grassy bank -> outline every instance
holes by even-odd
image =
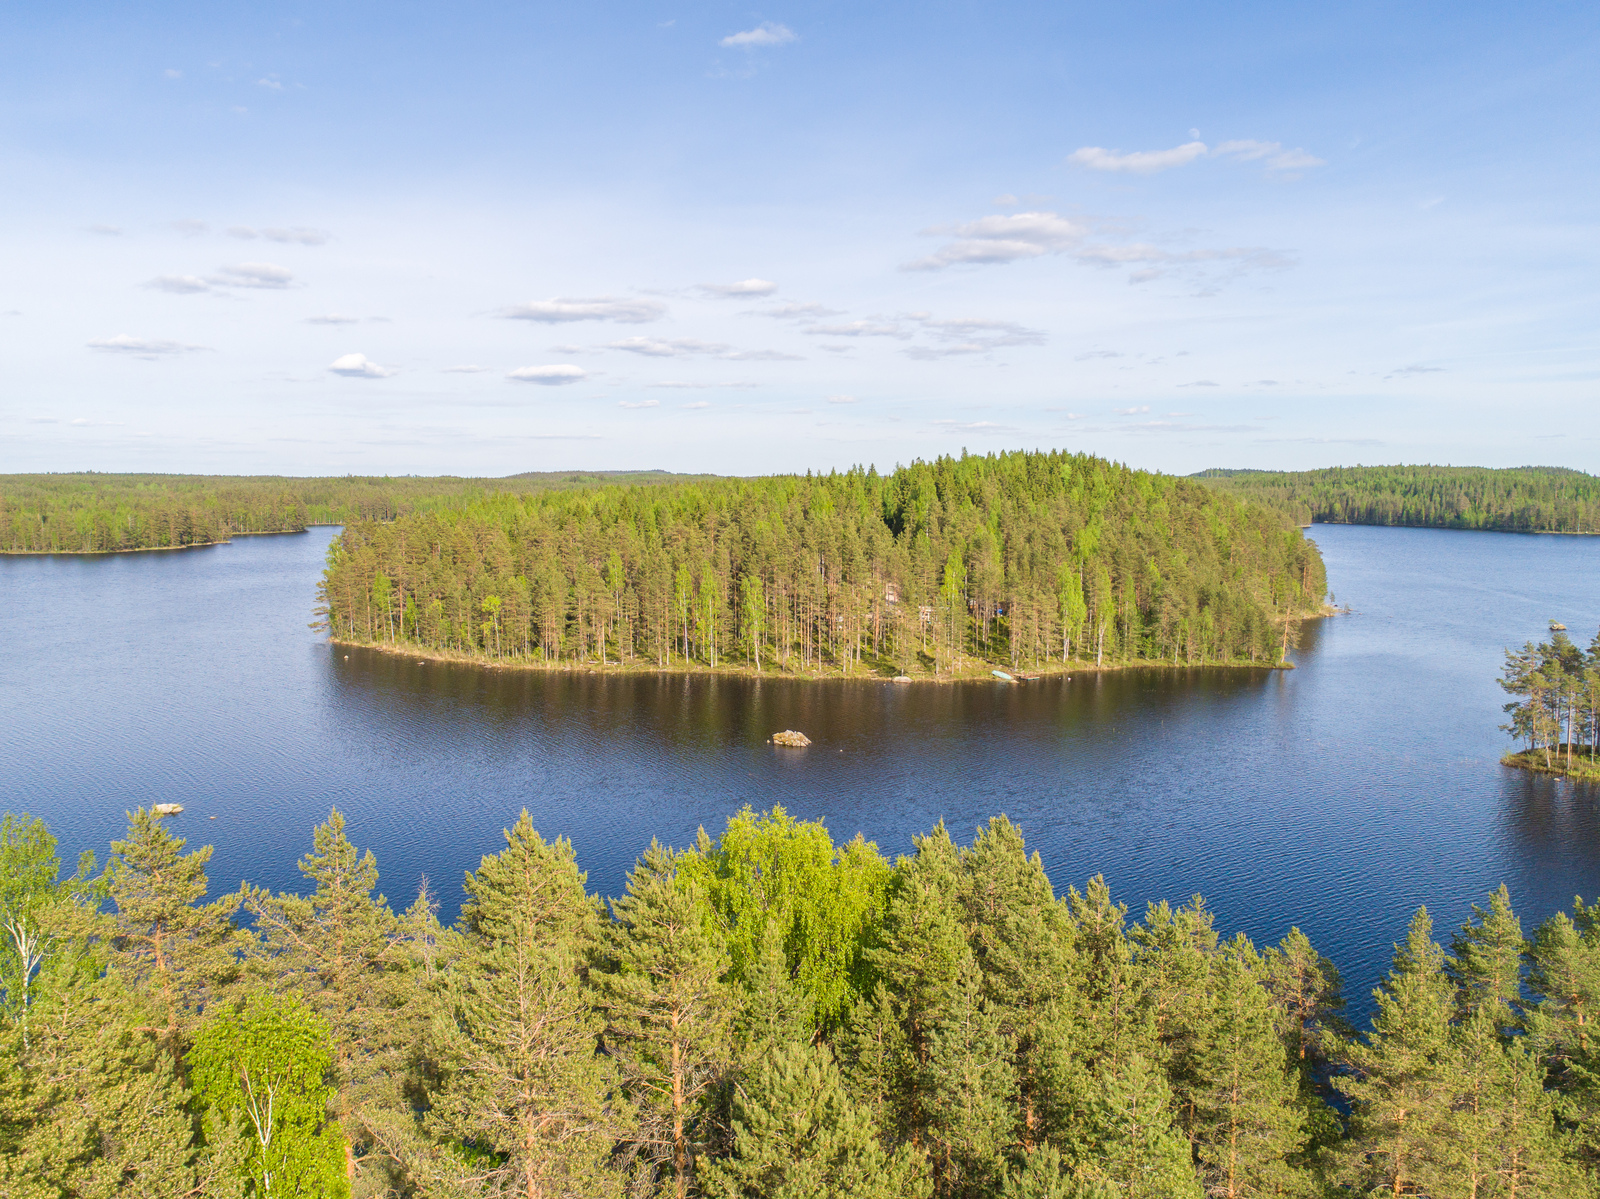
[[[1600,758],[1595,757],[1596,747],[1586,745],[1570,745],[1571,763],[1569,767],[1569,746],[1564,744],[1547,751],[1540,748],[1505,754],[1501,759],[1502,764],[1543,774],[1549,774],[1583,781],[1600,782]]]

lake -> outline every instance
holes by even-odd
[[[1585,646],[1600,622],[1600,539],[1317,525],[1337,601],[1354,613],[1307,625],[1293,671],[1149,670],[1025,684],[912,685],[482,671],[330,646],[308,627],[330,529],[170,553],[0,559],[0,807],[43,816],[71,857],[121,834],[127,809],[170,800],[186,806],[172,826],[195,845],[213,843],[212,894],[249,882],[296,889],[312,827],[339,806],[355,842],[376,852],[386,893],[403,908],[426,873],[453,917],[463,873],[503,846],[501,832],[525,806],[542,834],[571,837],[592,889],[612,895],[651,836],[681,846],[746,804],[824,820],[838,840],[861,832],[893,855],[942,818],[962,842],[992,814],[1009,813],[1039,852],[1058,891],[1100,872],[1136,916],[1150,899],[1206,895],[1223,928],[1274,943],[1295,923],[1340,966],[1359,1011],[1417,904],[1428,904],[1443,939],[1502,880],[1527,928],[1577,895],[1600,894],[1600,790],[1502,768],[1502,647],[1541,637],[1556,618]],[[804,751],[774,749],[765,739],[781,728],[803,729],[815,743]]]

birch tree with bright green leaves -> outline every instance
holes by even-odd
[[[41,819],[7,813],[0,820],[0,1008],[18,1021],[25,1043],[28,1035],[28,1018],[34,995],[35,979],[56,941],[50,910],[61,904],[82,902],[98,897],[98,887],[91,879],[95,862],[93,852],[84,851],[75,874],[63,880],[56,842]]]
[[[206,1017],[186,1058],[197,1095],[213,1118],[236,1127],[249,1147],[245,1167],[256,1199],[304,1196],[320,1199],[349,1199],[344,1134],[329,1117],[326,1105],[333,1094],[331,1032],[326,1022],[296,998],[256,996],[237,1009],[225,1009]]]

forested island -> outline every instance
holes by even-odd
[[[1524,749],[1504,756],[1503,763],[1546,773],[1600,780],[1600,762],[1596,756],[1600,735],[1600,632],[1585,651],[1571,640],[1564,625],[1552,621],[1549,639],[1538,643],[1527,642],[1518,650],[1507,649],[1500,685],[1514,698],[1503,707],[1511,719],[1502,729],[1523,742]]]
[[[1277,472],[1250,470],[1209,470],[1192,477],[1217,488],[1275,506],[1304,526],[1314,522],[1526,532],[1593,533],[1600,530],[1600,478],[1576,470],[1554,467],[1487,468],[1396,465],[1368,467],[1342,467],[1303,472]]]
[[[384,521],[353,521],[332,544],[321,594],[325,624],[336,641],[528,666],[749,670],[792,674],[954,675],[1089,664],[1280,663],[1294,620],[1323,613],[1325,570],[1315,546],[1276,512],[1186,480],[1134,470],[1090,455],[1016,452],[915,462],[884,476],[872,470],[495,496]]]
[[[0,476],[0,553],[97,553],[221,544],[240,534],[302,532],[311,524],[343,524],[358,520],[391,520],[403,514],[499,494],[584,487],[621,482],[642,485],[664,479],[694,477],[647,472],[532,472],[501,479],[438,477],[301,477],[100,474],[95,472]]]
[[[1345,1025],[1339,972],[1294,928],[1273,948],[1221,933],[1204,901],[1153,904],[1136,924],[1098,877],[1059,896],[1017,828],[1000,816],[963,847],[941,824],[893,864],[860,837],[837,845],[823,825],[747,809],[685,851],[652,844],[609,904],[591,896],[568,841],[546,842],[523,815],[467,878],[459,921],[444,927],[428,885],[398,914],[377,891],[378,868],[332,812],[301,861],[305,894],[276,894],[248,885],[208,902],[207,858],[141,809],[99,873],[90,854],[62,878],[52,836],[39,821],[6,815],[0,835],[0,1191],[15,1199],[70,1196],[641,1197],[972,1199],[1191,1199],[1272,1195],[1593,1196],[1600,1157],[1600,909],[1578,902],[1525,937],[1503,886],[1441,947],[1426,910],[1416,912],[1362,1036]]]

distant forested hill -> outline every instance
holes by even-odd
[[[1489,468],[1422,466],[1336,467],[1308,472],[1273,472],[1246,470],[1209,470],[1192,477],[1220,490],[1270,504],[1292,517],[1300,525],[1316,522],[1533,532],[1600,532],[1600,478],[1579,471],[1554,467]]]
[[[863,666],[948,671],[965,659],[1014,666],[1057,660],[1276,661],[1281,647],[1277,618],[1319,610],[1327,588],[1318,551],[1280,514],[1191,481],[1137,471],[1098,458],[1064,453],[1008,453],[917,462],[886,475],[858,468],[842,473],[495,495],[386,521],[353,521],[335,544],[324,584],[327,622],[334,636],[359,642],[400,643],[502,659],[852,671]]]
[[[0,476],[0,553],[37,552],[91,553],[133,549],[170,548],[227,541],[233,534],[301,531],[309,524],[340,524],[363,519],[387,520],[408,512],[499,494],[702,477],[650,472],[531,472],[500,480],[444,477],[326,477],[151,475],[80,473]]]

